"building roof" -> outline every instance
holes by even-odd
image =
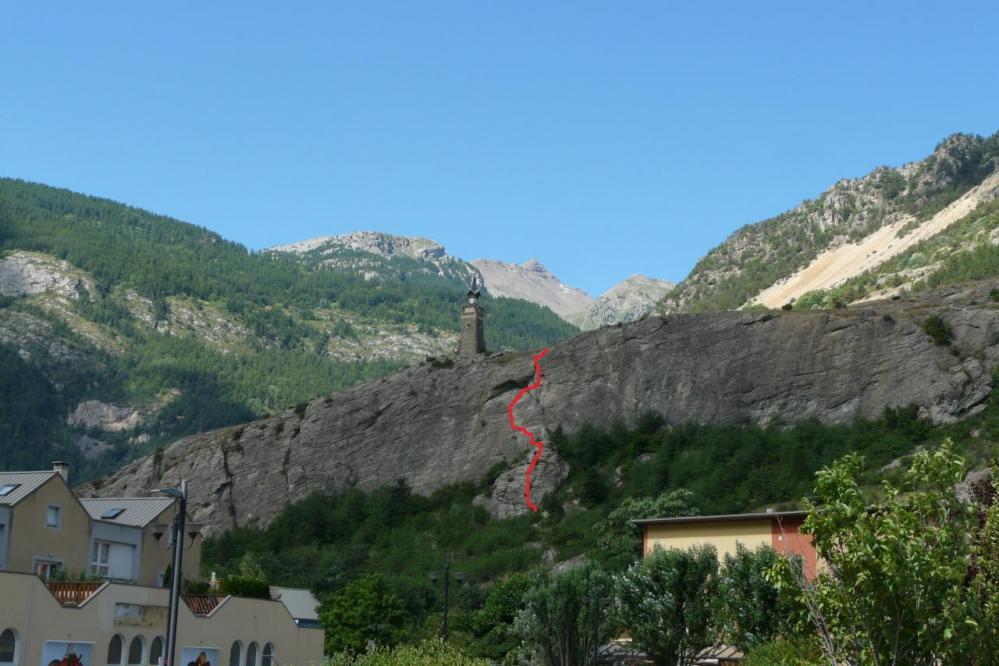
[[[80,502],[93,520],[132,527],[144,527],[148,525],[174,504],[175,500],[168,497],[149,497],[133,498],[81,498]]]
[[[211,614],[228,596],[222,595],[217,595],[209,594],[207,595],[184,595],[183,599],[194,615],[205,617]]]
[[[277,587],[271,586],[270,591],[271,598],[284,604],[293,618],[297,620],[319,621],[318,610],[319,602],[309,589],[304,589]]]
[[[663,518],[652,518],[633,520],[632,523],[638,526],[669,524],[723,522],[769,520],[788,518],[803,518],[808,516],[809,512],[805,510],[794,510],[792,511],[777,511],[753,513],[712,515],[706,516],[687,516]]]
[[[15,486],[4,494],[0,495],[0,506],[13,506],[30,495],[54,476],[58,476],[58,472],[51,470],[41,471],[0,472],[0,489],[10,486]]]

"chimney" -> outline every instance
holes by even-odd
[[[52,469],[60,475],[68,485],[69,479],[69,474],[70,466],[67,462],[61,461],[54,461],[52,464]]]

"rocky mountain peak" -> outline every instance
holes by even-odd
[[[374,231],[358,231],[340,235],[319,237],[298,242],[269,248],[268,252],[280,252],[298,254],[308,254],[316,252],[323,254],[331,254],[339,250],[349,250],[365,252],[389,259],[395,257],[405,257],[421,260],[439,259],[448,256],[444,246],[428,238],[403,236]]]
[[[584,311],[573,316],[570,320],[584,330],[590,330],[615,323],[636,321],[649,314],[660,300],[675,286],[672,282],[650,278],[640,274],[633,274],[614,286],[602,295]]]
[[[519,265],[484,259],[477,259],[470,262],[480,273],[488,292],[493,296],[511,298],[521,298],[549,308],[564,319],[588,307],[595,300],[583,290],[565,284],[535,258]]]

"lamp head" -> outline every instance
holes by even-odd
[[[167,487],[165,488],[157,489],[151,492],[158,493],[172,497],[176,499],[184,499],[184,495],[179,489],[172,487]]]

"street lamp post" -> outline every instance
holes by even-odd
[[[445,642],[449,640],[449,596],[450,578],[451,574],[450,569],[450,555],[448,552],[443,569],[443,612],[442,635]],[[455,572],[455,580],[459,585],[463,583],[465,579],[463,572]],[[436,585],[439,576],[437,571],[433,571],[428,573],[431,580]]]
[[[165,656],[165,666],[171,666],[175,665],[177,622],[182,580],[182,564],[186,523],[187,482],[182,480],[179,488],[172,487],[160,489],[155,491],[178,500],[179,505],[173,521],[172,530],[173,551],[172,576],[169,599],[167,634],[167,642]]]

